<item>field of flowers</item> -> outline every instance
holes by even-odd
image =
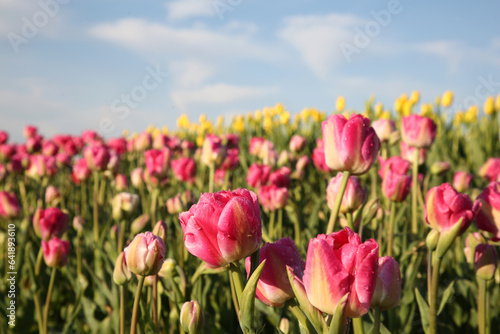
[[[434,103],[420,103],[418,91],[398,98],[392,111],[370,99],[363,110],[345,110],[343,97],[338,98],[335,112],[327,113],[310,108],[293,115],[280,104],[227,120],[220,118],[213,123],[203,116],[194,124],[184,115],[179,118],[176,131],[151,127],[139,134],[124,133],[121,138],[103,138],[91,130],[77,136],[61,134],[47,139],[33,125],[24,128],[25,143],[11,143],[8,131],[0,131],[0,274],[0,333],[407,333],[497,333],[500,328],[500,271],[497,266],[500,235],[500,155],[499,128],[500,96],[488,98],[483,106],[451,113],[453,94],[448,91]]]

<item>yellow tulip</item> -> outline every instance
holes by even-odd
[[[419,102],[420,96],[420,92],[416,90],[414,92],[413,90],[410,96],[410,101],[414,102],[413,103],[413,104],[417,104]]]
[[[155,138],[161,134],[161,132],[159,128],[155,128],[152,132],[152,138]]]
[[[201,147],[203,144],[204,140],[204,136],[202,135],[198,135],[196,138],[196,143],[198,147]]]
[[[162,126],[162,134],[167,135],[169,134],[169,130],[167,126],[163,125],[165,126]]]
[[[263,127],[266,130],[264,131],[270,132],[272,129],[273,121],[272,123],[272,118],[270,116],[266,116],[265,118],[264,116]]]
[[[336,108],[337,112],[342,112],[344,110],[345,106],[345,98],[343,96],[339,96],[336,101]]]
[[[496,112],[500,111],[500,93],[499,93],[496,98],[495,103],[495,108]]]
[[[260,122],[262,118],[262,112],[260,110],[256,110],[255,113],[255,118],[256,122]]]
[[[379,118],[384,119],[391,119],[391,115],[389,111],[388,110],[384,110],[386,111],[381,112]]]
[[[128,129],[124,129],[122,132],[122,136],[126,138],[127,137],[129,136],[129,131]]]
[[[380,118],[381,113],[383,112],[383,104],[380,102],[378,102],[375,106],[375,108],[374,109],[376,118]]]
[[[281,124],[285,125],[288,124],[288,123],[290,119],[290,113],[288,112],[282,112],[280,116],[280,120]]]
[[[465,114],[464,118],[465,122],[469,123],[473,123],[477,122],[477,119],[478,107],[474,105],[471,105]]]
[[[245,123],[243,119],[243,116],[239,115],[240,116],[237,116],[232,126],[234,131],[239,132],[243,132],[245,127]]]
[[[151,134],[155,128],[153,124],[150,124],[146,130],[144,131]]]
[[[452,104],[453,98],[453,92],[448,90],[443,95],[441,99],[441,103],[444,107],[448,107]]]
[[[489,96],[485,101],[484,106],[484,111],[487,115],[491,115],[495,113],[495,108],[494,104],[495,104],[494,98],[493,96]]]
[[[177,120],[177,126],[180,128],[185,128],[185,129],[189,128],[190,124],[188,117],[186,114],[182,114]]]
[[[402,114],[405,116],[409,116],[412,112],[413,107],[414,103],[413,104],[412,100],[407,100],[403,103],[402,110]]]

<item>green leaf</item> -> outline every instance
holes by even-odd
[[[344,312],[350,293],[346,293],[340,300],[337,306],[330,325],[329,334],[343,334],[345,331],[346,322],[347,318],[344,316]]]
[[[427,303],[423,298],[418,289],[419,288],[415,288],[415,294],[420,313],[420,315],[422,322],[422,327],[424,330],[426,334],[430,333],[429,332],[429,322],[430,324],[429,317],[429,307]]]
[[[240,324],[243,331],[248,330],[253,330],[254,326],[253,322],[255,306],[255,297],[257,284],[261,274],[267,260],[263,260],[250,277],[242,293],[241,298],[240,308],[241,316]]]
[[[445,291],[442,298],[438,311],[437,315],[439,315],[443,309],[448,300],[454,291],[454,282],[456,281],[452,281],[448,286]]]

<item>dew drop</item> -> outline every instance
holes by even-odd
[[[366,285],[362,288],[366,291],[370,290],[368,289],[370,288]]]

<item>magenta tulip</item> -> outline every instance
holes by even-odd
[[[48,242],[44,240],[42,242],[42,247],[43,255],[45,262],[49,267],[56,268],[60,268],[66,265],[68,261],[68,257],[70,250],[70,244],[68,241],[62,240],[57,237],[52,237]]]
[[[432,144],[436,136],[437,127],[433,120],[427,117],[422,116],[414,114],[402,118],[402,122],[401,131],[402,141],[406,143],[408,146],[422,148],[429,148]]]
[[[487,244],[480,244],[476,246],[474,256],[474,267],[476,272],[476,276],[484,280],[490,280],[494,278],[498,263],[498,255],[495,246]]]
[[[322,131],[325,144],[325,159],[326,163],[332,170],[341,172],[348,171],[355,175],[360,175],[366,173],[373,164],[378,154],[380,147],[380,141],[372,127],[370,127],[370,120],[360,115],[352,115],[348,120],[342,115],[330,115],[322,124]]]
[[[282,167],[272,172],[269,176],[269,183],[274,185],[277,187],[283,187],[287,188],[290,186],[291,178],[290,180],[291,173],[290,169],[287,167]]]
[[[193,158],[182,157],[171,161],[171,165],[174,176],[179,180],[185,182],[193,183],[195,179],[196,175],[196,163]]]
[[[399,305],[401,294],[401,276],[399,263],[393,258],[389,256],[378,258],[378,265],[379,263],[376,287],[372,298],[371,305],[373,307],[380,306],[383,311]]]
[[[238,189],[234,191],[222,191],[215,193],[206,193],[202,194],[198,203],[194,205],[186,212],[181,213],[179,217],[184,234],[185,246],[190,253],[214,267],[227,267],[231,262],[240,260],[250,255],[259,248],[262,240],[260,209],[257,194],[245,189]]]
[[[477,198],[477,199],[482,205],[476,217],[477,227],[481,230],[486,231],[493,234],[493,241],[500,241],[500,182],[494,182],[489,184]]]
[[[484,177],[482,178],[487,178],[490,182],[499,181],[500,169],[500,158],[489,158],[484,165],[480,168],[478,172],[479,176]]]
[[[267,185],[259,188],[258,193],[260,202],[263,206],[265,208],[270,211],[273,211],[284,208],[288,202],[289,192],[287,188],[283,187],[278,187],[275,185]]]
[[[20,206],[16,196],[14,193],[10,193],[6,191],[0,191],[0,217],[4,217],[10,219],[17,217],[20,211]]]
[[[453,187],[459,192],[463,192],[469,189],[470,183],[472,181],[473,175],[469,173],[462,171],[458,171],[454,174],[453,181]]]
[[[88,167],[93,171],[105,171],[107,167],[110,157],[109,149],[104,146],[93,145],[88,147],[84,151],[84,156],[87,162]]]
[[[33,217],[33,227],[35,232],[41,239],[46,241],[54,237],[61,237],[66,231],[69,227],[69,216],[58,208],[52,207],[45,209],[38,208]]]
[[[168,148],[163,148],[165,149],[159,150],[153,149],[145,151],[144,154],[148,174],[153,177],[162,178],[166,177],[169,168],[171,152]]]
[[[255,164],[252,164],[248,170],[248,173],[246,179],[247,184],[254,188],[258,188],[266,184],[269,178],[271,171],[271,167],[266,165],[262,165],[254,163]]]

